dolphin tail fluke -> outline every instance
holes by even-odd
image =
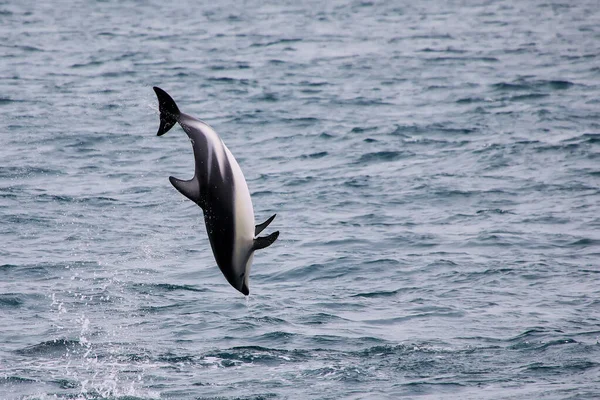
[[[277,231],[267,236],[261,237],[259,237],[255,239],[254,240],[253,250],[257,250],[265,248],[271,245],[277,239],[279,235],[279,231]]]
[[[157,87],[153,87],[156,94],[159,102],[160,120],[160,125],[156,136],[161,136],[170,130],[177,122],[180,115],[180,112],[175,102],[168,93],[161,89]]]
[[[259,235],[274,219],[276,216],[276,214],[274,214],[274,215],[264,222],[260,224],[255,226],[255,236]]]

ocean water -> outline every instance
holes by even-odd
[[[600,397],[600,10],[598,1],[402,1],[214,2],[2,0],[0,12],[0,399],[591,399]],[[178,193],[167,180],[170,175],[187,180],[194,174],[190,142],[179,127],[159,138],[155,84],[169,92],[183,111],[212,124],[240,163],[252,195],[257,223],[277,213],[268,231],[281,230],[276,244],[255,254],[248,299],[230,287],[214,263],[200,209]]]

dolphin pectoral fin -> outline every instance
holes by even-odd
[[[182,194],[189,199],[193,201],[198,204],[200,203],[200,190],[198,182],[195,177],[192,179],[187,181],[178,179],[171,176],[169,179],[172,185]]]
[[[159,102],[160,120],[160,125],[156,136],[161,136],[170,130],[175,124],[179,120],[180,112],[175,102],[168,93],[161,89],[157,87],[153,87],[156,94]]]
[[[271,245],[277,239],[279,235],[279,231],[277,231],[265,237],[259,237],[254,239],[253,250],[257,250],[265,248]]]
[[[255,236],[259,235],[273,220],[276,216],[276,214],[274,214],[274,215],[264,222],[260,224],[255,226]]]

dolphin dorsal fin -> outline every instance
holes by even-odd
[[[257,250],[265,248],[271,245],[277,239],[279,235],[279,231],[277,231],[267,236],[255,238],[254,241],[253,246],[253,250]]]
[[[278,214],[273,214],[269,219],[264,222],[260,224],[255,226],[255,236],[259,235],[273,220],[276,216]]]
[[[201,201],[200,196],[200,189],[198,181],[195,177],[188,181],[178,179],[171,176],[169,179],[172,185],[182,194],[189,199],[193,201],[199,205]]]

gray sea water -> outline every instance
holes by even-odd
[[[596,1],[278,1],[59,1],[3,0],[0,11],[0,399],[591,399],[600,397],[600,4]],[[171,93],[183,111],[211,123],[239,161],[251,191],[257,222],[278,213],[269,230],[281,230],[280,240],[255,254],[247,300],[228,284],[214,262],[200,209],[170,186],[168,175],[188,180],[194,173],[191,146],[180,127],[159,138],[154,84]]]

